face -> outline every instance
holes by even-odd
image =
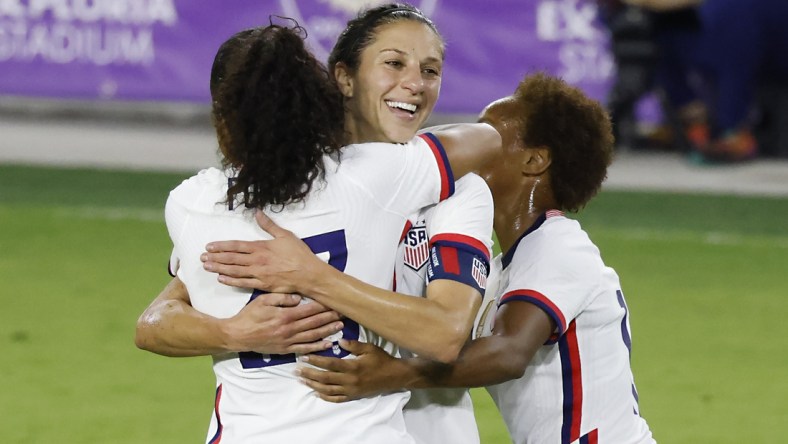
[[[521,113],[520,105],[510,96],[498,100],[488,105],[479,116],[479,122],[487,123],[494,127],[501,135],[503,149],[502,158],[491,160],[478,172],[487,182],[491,189],[498,188],[505,188],[513,186],[513,181],[520,177],[520,171],[521,157],[524,151],[518,136],[518,126],[516,116]]]
[[[346,99],[348,128],[351,134],[351,142],[387,142],[404,143],[411,139],[421,127],[434,108],[439,94],[443,61],[443,42],[426,24],[411,20],[401,20],[380,27],[373,41],[362,51],[357,73],[349,73],[340,64],[337,79]]]

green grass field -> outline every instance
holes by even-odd
[[[213,380],[209,358],[165,358],[137,350],[133,344],[134,325],[139,314],[170,278],[165,271],[170,247],[161,211],[168,191],[187,175],[0,166],[0,275],[3,290],[0,314],[1,376],[5,386],[0,403],[0,429],[9,443],[198,443],[204,439],[213,399]],[[788,330],[784,317],[788,310],[788,199],[622,192],[605,191],[578,217],[600,248],[607,263],[617,269],[630,307],[633,336],[633,365],[643,413],[659,442],[667,443],[778,443],[788,434]],[[483,444],[508,443],[506,432],[484,390],[474,390]]]

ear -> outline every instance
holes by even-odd
[[[353,91],[354,79],[347,65],[343,62],[337,62],[334,68],[334,76],[341,92],[347,99],[353,97]]]
[[[541,146],[542,147],[526,148],[523,150],[523,154],[521,158],[521,170],[524,176],[539,176],[546,173],[551,163],[551,152],[547,147]]]

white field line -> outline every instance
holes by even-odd
[[[707,245],[730,246],[771,247],[788,249],[788,236],[772,235],[745,235],[738,233],[730,233],[713,231],[707,232],[684,230],[666,230],[640,229],[635,228],[629,229],[605,229],[590,230],[602,236],[617,237],[625,240],[640,241],[675,242],[697,243]]]
[[[150,222],[159,222],[164,224],[164,209],[153,209],[122,207],[101,207],[79,206],[77,207],[56,207],[54,210],[57,216],[82,219],[118,221],[123,220]]]

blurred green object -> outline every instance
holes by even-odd
[[[163,206],[168,192],[186,177],[178,174],[0,166],[0,278],[3,282],[0,341],[4,355],[0,367],[5,386],[0,407],[0,426],[8,443],[191,443],[204,441],[213,406],[214,384],[209,358],[168,359],[135,349],[133,341],[136,318],[170,278],[166,271],[170,245],[163,219]],[[728,443],[777,441],[788,432],[788,402],[788,336],[783,317],[788,311],[788,199],[605,191],[577,216],[599,247],[606,262],[618,271],[631,313],[634,370],[642,412],[660,443]],[[483,444],[509,443],[503,423],[484,389],[473,389]]]

